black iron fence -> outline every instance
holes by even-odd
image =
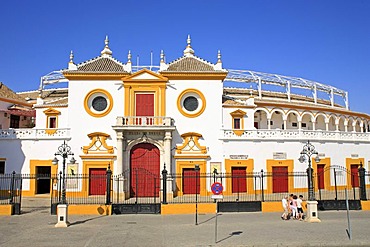
[[[12,174],[8,174],[0,175],[0,204],[5,205],[13,204],[18,203],[20,202],[20,198],[22,186],[21,179],[21,175],[14,172]]]
[[[0,204],[21,205],[22,185],[26,179],[46,180],[50,187],[51,205],[55,206],[61,202],[63,189],[65,189],[66,200],[68,204],[146,204],[173,203],[207,203],[214,202],[211,189],[212,184],[218,182],[223,185],[222,202],[251,202],[280,201],[284,195],[290,194],[303,195],[307,200],[308,194],[308,172],[267,172],[263,171],[251,173],[244,172],[222,173],[199,173],[199,171],[191,171],[179,174],[171,173],[164,169],[160,176],[143,170],[126,171],[118,175],[112,175],[112,171],[108,169],[105,174],[95,175],[85,174],[66,175],[64,181],[62,174],[52,175],[42,174],[34,175],[10,174],[0,175]],[[345,189],[349,191],[348,195],[350,200],[366,200],[369,196],[370,173],[359,168],[358,173],[353,173],[342,167],[333,166],[318,173],[313,173],[313,184],[315,199],[320,200],[345,200]],[[27,187],[29,188],[29,181]]]

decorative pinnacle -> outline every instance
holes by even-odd
[[[128,56],[128,62],[132,63],[131,62],[131,57],[132,59],[131,51],[129,49]]]
[[[160,57],[160,62],[164,62],[164,52],[165,51],[161,50]]]
[[[218,55],[217,56],[218,60],[217,63],[221,63],[221,53],[219,49],[218,51]]]
[[[192,56],[194,53],[194,51],[191,46],[191,40],[190,35],[188,35],[187,42],[187,46],[185,50],[184,51],[184,56]]]
[[[101,55],[106,56],[110,56],[112,55],[112,51],[110,49],[108,45],[109,43],[108,35],[106,35],[105,42],[105,46],[103,50],[101,51]]]
[[[70,56],[70,61],[68,62],[73,63],[73,61],[74,55],[72,50],[71,50],[70,54],[69,58]]]

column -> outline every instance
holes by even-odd
[[[127,190],[128,186],[125,182],[126,181],[123,172],[123,163],[124,143],[124,139],[123,132],[116,132],[117,136],[117,159],[116,164],[113,169],[113,189],[114,193],[118,192],[118,194],[119,198],[117,198],[119,201],[125,198],[125,190]]]
[[[117,175],[122,174],[123,170],[123,132],[117,132],[117,161],[115,166],[114,167],[114,175]]]
[[[329,131],[329,120],[325,120],[326,131]]]
[[[171,144],[172,136],[170,131],[166,131],[165,133],[164,142],[164,161],[166,165],[167,169],[169,172],[170,173],[172,172],[171,161]]]
[[[164,162],[166,165],[166,169],[169,175],[173,173],[172,170],[171,159],[172,153],[171,155],[171,150],[172,136],[171,131],[167,131],[165,132],[164,141]],[[167,184],[166,182],[167,188],[167,198],[173,198],[173,181],[171,176],[167,176]]]

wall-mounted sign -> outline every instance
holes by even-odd
[[[248,155],[230,155],[230,157],[229,155],[230,159],[246,159],[244,160],[248,159]]]
[[[358,158],[360,156],[357,154],[351,154],[351,158]]]
[[[66,184],[66,188],[69,189],[77,189],[78,187],[78,175],[77,177],[78,171],[78,164],[76,163],[74,164],[67,164],[67,169]]]
[[[284,152],[274,152],[273,155],[273,159],[275,160],[279,159],[283,159],[283,160],[287,159],[287,154]]]
[[[210,162],[210,166],[211,168],[210,172],[213,173],[215,170],[216,168],[217,173],[221,172],[221,162]]]

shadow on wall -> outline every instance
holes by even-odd
[[[0,140],[0,157],[1,159],[5,159],[5,173],[8,174],[12,173],[14,171],[17,173],[21,173],[25,161],[25,157],[24,153],[22,149],[22,141],[18,139],[14,140]]]

